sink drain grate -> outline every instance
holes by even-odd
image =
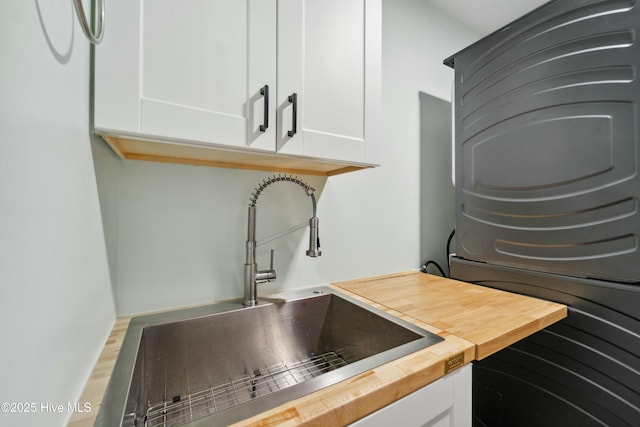
[[[346,361],[334,351],[316,356],[288,365],[283,363],[259,370],[243,378],[237,379],[186,395],[176,396],[170,400],[149,406],[143,424],[148,427],[163,426],[178,426],[235,406],[248,401],[294,385],[322,374],[347,365]],[[142,425],[135,422],[135,417],[125,417],[125,425]]]

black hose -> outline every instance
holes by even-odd
[[[453,238],[455,234],[455,227],[450,234],[447,241],[446,250],[446,255],[445,259],[446,259],[449,270],[449,275],[446,274],[442,268],[437,262],[433,260],[429,260],[422,265],[421,270],[424,273],[428,273],[428,268],[430,265],[434,265],[440,273],[442,277],[450,277],[450,268],[449,263],[450,245]]]
[[[438,263],[432,260],[428,260],[421,268],[421,271],[424,273],[428,273],[427,269],[429,265],[434,265],[439,271],[443,277],[448,277]]]

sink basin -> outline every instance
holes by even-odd
[[[229,302],[133,318],[128,329],[96,423],[100,426],[127,426],[226,425],[241,420],[366,371],[441,341],[440,337],[369,306],[327,287],[318,287],[271,295],[261,300],[257,307],[243,308],[240,301]]]

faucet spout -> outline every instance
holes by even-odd
[[[309,248],[306,252],[306,255],[310,257],[316,257],[321,256],[319,234],[319,219],[314,215],[309,221],[309,226],[310,230],[309,237]]]
[[[244,267],[244,296],[243,305],[248,306],[254,306],[258,304],[257,291],[257,285],[261,283],[272,281],[276,279],[276,272],[274,269],[274,249],[271,250],[271,264],[269,269],[265,270],[258,270],[256,259],[256,204],[259,196],[266,187],[273,183],[282,181],[295,183],[303,188],[305,192],[312,200],[313,210],[313,214],[309,222],[310,233],[309,236],[309,248],[306,252],[306,256],[315,257],[321,256],[319,236],[319,220],[316,215],[316,199],[314,194],[315,190],[304,182],[291,176],[274,176],[260,184],[253,194],[251,198],[248,210],[248,225],[246,247],[246,259]]]

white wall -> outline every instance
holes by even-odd
[[[302,230],[258,250],[260,267],[267,267],[269,247],[276,247],[277,282],[260,286],[259,293],[353,278],[419,268],[424,257],[436,257],[442,262],[446,238],[454,223],[448,142],[421,137],[420,92],[449,100],[452,71],[442,64],[443,59],[477,39],[477,35],[463,29],[424,0],[383,0],[383,64],[384,164],[379,168],[328,178],[306,177],[319,191],[318,213],[323,256],[315,259],[305,257],[308,230]],[[118,160],[104,143],[97,142],[95,150],[102,206],[118,313],[122,315],[194,304],[241,296],[246,232],[246,213],[250,192],[268,173],[202,167]],[[291,184],[275,184],[265,191],[258,202],[258,239],[307,220],[311,209],[310,201],[299,188]],[[431,241],[421,243],[420,230],[426,225],[433,232]],[[437,154],[421,166],[421,150],[433,150]],[[432,203],[421,209],[421,197],[432,197]],[[421,168],[434,172],[421,182]],[[439,147],[421,147],[421,142],[434,145]]]
[[[115,316],[89,136],[89,48],[73,16],[72,3],[68,0],[4,0],[0,6],[0,179],[0,336],[3,344],[0,353],[0,402],[33,403],[36,413],[23,414],[0,413],[0,425],[56,426],[65,424],[70,415],[66,404],[77,401],[113,323]],[[51,413],[41,406],[48,403],[65,405],[62,413]]]
[[[398,158],[391,173],[398,181],[395,189],[389,189],[401,195],[403,210],[420,216],[416,218],[404,216],[410,223],[415,238],[419,239],[416,250],[420,264],[433,259],[446,270],[446,241],[455,224],[454,188],[451,179],[451,122],[450,107],[453,70],[442,64],[444,59],[479,39],[479,35],[444,14],[428,1],[412,0],[383,0],[384,7],[383,30],[383,96],[385,139],[391,149],[399,145],[398,152],[392,155]],[[438,274],[435,268],[430,267],[428,271]]]

